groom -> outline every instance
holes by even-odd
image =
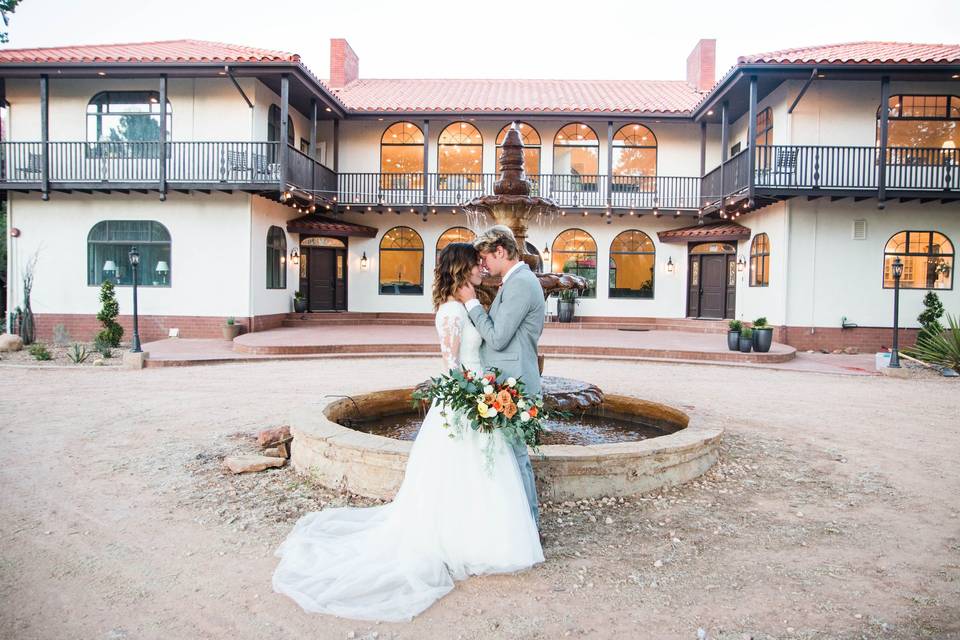
[[[492,275],[501,277],[502,283],[488,314],[477,300],[473,286],[469,282],[458,290],[457,296],[465,305],[471,320],[483,338],[480,357],[485,367],[499,369],[504,376],[521,378],[530,394],[539,396],[541,389],[537,351],[538,341],[543,331],[545,310],[542,286],[528,266],[520,260],[520,254],[514,235],[508,227],[497,224],[475,240],[474,245],[479,252],[482,265]],[[522,443],[513,445],[533,519],[539,529],[539,512],[535,480],[526,445]]]

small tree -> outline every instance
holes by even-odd
[[[923,300],[924,311],[920,313],[917,319],[921,325],[920,336],[938,337],[944,330],[943,326],[939,323],[939,319],[944,315],[944,307],[938,296],[934,291],[929,291]]]
[[[97,340],[112,347],[118,347],[124,332],[123,327],[115,320],[119,314],[119,305],[116,299],[114,284],[108,279],[104,279],[100,289],[100,300],[102,307],[96,317],[102,324],[104,328],[97,336]]]
[[[33,343],[35,339],[35,327],[34,318],[31,305],[31,296],[34,280],[35,269],[39,254],[35,253],[27,262],[24,268],[23,276],[22,280],[23,284],[23,293],[24,299],[23,306],[18,315],[19,334],[25,346]]]

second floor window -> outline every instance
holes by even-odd
[[[888,159],[889,164],[956,164],[960,146],[960,97],[949,95],[897,95],[890,98],[888,108]],[[880,113],[878,108],[877,117],[877,146],[879,146],[881,132]]]
[[[620,177],[656,176],[657,152],[657,142],[653,132],[643,125],[637,124],[631,124],[620,128],[613,137],[613,176]],[[615,180],[613,184],[628,182]]]
[[[268,116],[267,139],[270,142],[280,142],[281,108],[274,104],[269,107]],[[287,142],[290,146],[294,146],[296,138],[292,118],[288,113],[287,134]]]
[[[596,176],[599,172],[599,143],[597,135],[588,125],[581,123],[572,123],[563,127],[556,135],[554,141],[554,165],[553,170],[555,174],[575,176]],[[595,178],[584,182],[596,184]]]
[[[438,158],[439,188],[458,189],[479,187],[482,170],[483,148],[482,138],[477,128],[468,122],[456,122],[446,127],[440,134],[438,140]]]
[[[98,156],[125,157],[159,157],[160,113],[159,93],[154,91],[111,91],[98,93],[87,105],[86,140],[91,143],[111,143],[91,146]],[[166,136],[170,140],[172,121],[172,111],[168,100],[166,111]]]
[[[380,155],[381,189],[403,189],[422,188],[422,174],[424,170],[424,136],[422,130],[416,125],[410,122],[397,122],[387,128],[381,138]]]
[[[541,139],[537,130],[530,125],[524,122],[519,122],[517,125],[524,147],[523,155],[524,159],[524,169],[527,177],[538,176],[540,172],[541,144]],[[508,124],[501,129],[496,139],[498,164],[499,167],[500,148],[511,125]]]

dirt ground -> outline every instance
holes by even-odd
[[[697,419],[727,429],[720,463],[701,480],[667,492],[628,499],[544,505],[547,562],[521,575],[472,578],[409,624],[368,624],[303,613],[293,602],[272,592],[273,551],[302,513],[327,505],[369,502],[310,486],[287,468],[248,476],[225,476],[219,467],[223,454],[252,449],[249,434],[317,405],[326,394],[350,394],[417,383],[440,366],[434,358],[401,360],[320,360],[126,371],[118,368],[4,369],[0,378],[0,637],[13,639],[292,638],[422,639],[527,638],[779,639],[960,638],[960,382],[941,378],[897,379],[673,364],[548,360],[545,373],[587,379],[610,391],[678,405]]]

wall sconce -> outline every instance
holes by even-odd
[[[299,265],[300,261],[300,256],[297,249],[293,249],[290,256],[290,262],[294,265]]]
[[[741,256],[740,256],[737,261],[737,271],[740,272],[744,271],[746,264],[746,263],[745,259]]]
[[[544,257],[545,256],[549,256],[550,255],[550,251],[549,247],[545,242],[545,245],[542,253]]]
[[[674,272],[674,268],[675,268],[674,264],[672,261],[672,256],[670,256],[666,265],[666,271],[671,274]]]
[[[364,250],[362,257],[360,261],[360,266],[361,270],[365,271],[368,270],[369,262],[365,252]]]

